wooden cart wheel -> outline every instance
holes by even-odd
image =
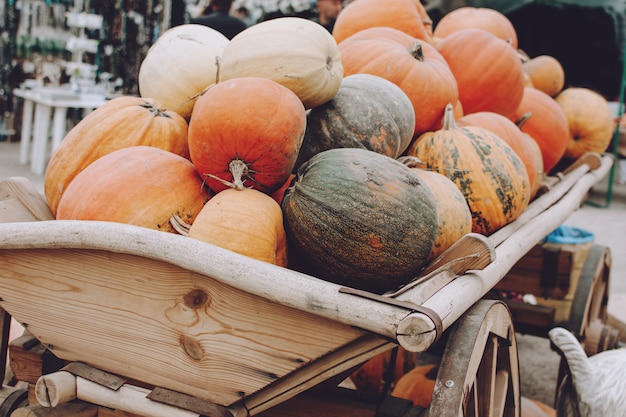
[[[613,348],[619,339],[618,332],[606,325],[610,269],[611,265],[610,250],[605,246],[594,244],[590,249],[582,267],[578,283],[572,304],[571,310],[567,325],[568,329],[578,336],[583,342],[586,353],[590,356],[601,351]]]
[[[470,309],[451,327],[449,336],[440,365],[429,411],[429,416],[448,417],[457,417],[461,416],[520,417],[520,387],[518,354],[512,318],[509,310],[504,302],[484,299],[479,301]]]

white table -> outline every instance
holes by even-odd
[[[66,134],[67,110],[71,108],[83,109],[84,112],[88,112],[104,104],[106,98],[104,94],[82,93],[73,93],[70,89],[59,87],[40,87],[33,89],[26,89],[20,88],[13,90],[14,95],[24,100],[21,134],[20,153],[20,163],[25,164],[30,161],[31,171],[38,175],[43,175],[47,164],[49,132],[52,115],[52,152],[56,149]]]

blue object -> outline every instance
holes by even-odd
[[[572,244],[581,244],[593,241],[595,238],[594,234],[590,232],[573,226],[561,225],[547,236],[543,238],[542,242],[547,243]]]

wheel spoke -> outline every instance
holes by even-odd
[[[481,300],[453,325],[441,362],[429,415],[441,417],[520,417],[520,408],[519,374],[517,349],[511,316],[506,305],[501,302]]]
[[[481,393],[479,397],[479,407],[480,415],[488,417],[493,417],[494,382],[497,360],[497,336],[493,335],[490,335],[487,340],[481,363],[477,373],[478,391]]]

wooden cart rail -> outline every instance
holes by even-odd
[[[62,359],[84,361],[104,370],[229,406],[234,416],[257,414],[361,363],[396,344],[416,353],[431,347],[437,337],[495,285],[525,253],[580,206],[590,188],[605,176],[614,161],[611,156],[598,156],[583,159],[531,205],[520,218],[489,238],[473,235],[434,262],[422,277],[384,298],[362,294],[319,279],[242,256],[208,244],[185,237],[122,224],[78,221],[43,221],[0,224],[0,305],[23,324],[27,324],[31,333]],[[485,252],[495,252],[495,258],[484,264]],[[111,269],[104,274],[95,267],[101,264]],[[472,270],[475,257],[483,260]],[[141,315],[134,303],[141,303]],[[102,297],[113,305],[102,304]]]

